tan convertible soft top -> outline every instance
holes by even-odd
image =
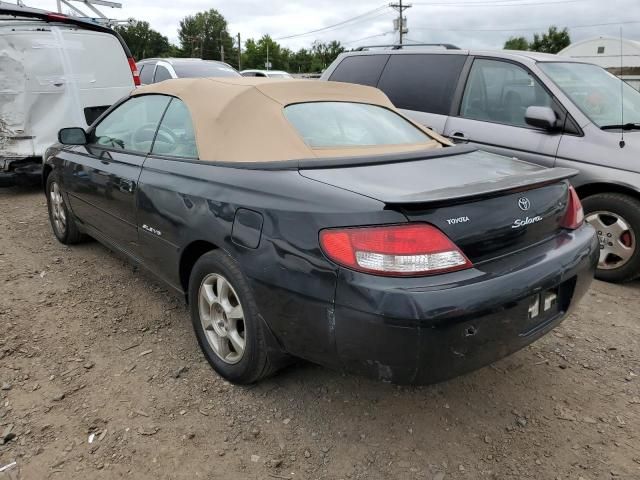
[[[297,103],[325,101],[344,101],[377,105],[396,111],[386,95],[376,88],[344,83],[303,80],[283,80],[246,77],[248,78],[190,78],[170,80],[139,88],[132,92],[134,96],[154,93],[174,96],[182,100],[191,112],[200,160],[244,162],[251,162],[305,159],[317,157],[337,157],[371,155],[398,152],[408,152],[422,149],[437,148],[449,142],[436,134],[419,126],[432,140],[421,144],[334,148],[310,148],[285,117],[283,110],[285,106]]]

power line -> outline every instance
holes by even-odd
[[[395,33],[396,32],[392,30],[392,31],[385,32],[380,34],[373,35],[352,40],[344,42],[340,42],[344,45],[347,45],[366,40],[379,37],[384,36]]]
[[[352,24],[363,19],[368,16],[386,9],[388,6],[384,5],[359,15],[350,18],[338,23],[321,28],[301,33],[276,38],[273,40],[283,40],[300,37],[333,29],[343,26],[346,24],[351,23]]]
[[[413,30],[426,30],[449,31],[453,32],[457,31],[462,32],[504,32],[525,31],[544,30],[548,28],[548,26],[543,27],[518,27],[502,29],[495,29],[453,28],[431,27],[414,27]],[[636,24],[640,23],[640,20],[634,21],[613,22],[592,24],[575,25],[565,26],[569,29],[594,27],[630,24]]]
[[[517,0],[510,0],[511,3],[482,3],[478,2],[456,3],[443,3],[421,2],[414,2],[414,5],[423,6],[455,7],[463,7],[461,6],[470,7],[512,7],[527,6],[550,5],[576,3],[583,1],[584,0],[568,0],[546,1],[542,1],[527,3],[513,3]]]

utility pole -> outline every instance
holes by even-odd
[[[406,9],[411,8],[412,4],[403,4],[403,0],[399,0],[398,3],[393,3],[389,5],[392,8],[399,12],[399,17],[397,20],[397,26],[396,28],[399,32],[399,44],[402,45],[403,43],[403,35],[409,31],[406,28],[405,20],[403,14]]]
[[[220,33],[220,47],[221,61],[224,62],[224,48],[222,36],[223,33],[226,33],[226,30],[221,30]]]
[[[240,71],[242,70],[241,65],[241,50],[242,46],[241,41],[241,34],[239,33],[237,34],[238,44],[238,71]]]

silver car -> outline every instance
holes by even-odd
[[[140,60],[137,65],[142,85],[151,84],[170,79],[181,78],[206,77],[240,77],[241,75],[232,67],[228,64],[223,62],[210,60],[204,60],[197,58],[152,58]]]
[[[640,276],[640,162],[640,93],[600,67],[560,56],[521,51],[476,51],[462,50],[450,45],[428,46],[365,48],[339,55],[320,79],[357,83],[379,87],[407,115],[458,143],[474,144],[482,149],[544,165],[577,168],[581,173],[572,180],[582,200],[587,219],[597,229],[601,250],[597,278],[615,282],[627,281]]]

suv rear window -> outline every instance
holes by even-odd
[[[411,110],[445,115],[449,114],[453,95],[463,66],[467,58],[467,55],[423,54],[396,54],[391,56],[381,77],[377,87],[387,94],[396,107]]]
[[[213,62],[208,62],[181,63],[175,63],[173,66],[176,73],[179,78],[202,77],[241,77],[239,73],[229,66],[224,64]]]
[[[425,143],[431,140],[427,135],[401,116],[392,111],[379,106],[359,103],[339,102],[312,102],[288,105],[284,110],[285,116],[311,148],[394,145]]]
[[[361,55],[357,56],[350,56],[343,59],[336,68],[329,80],[343,82],[352,83],[370,86],[376,86],[389,55]]]

